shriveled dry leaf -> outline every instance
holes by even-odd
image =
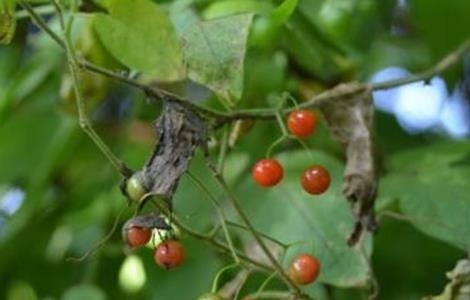
[[[377,183],[375,168],[373,140],[373,123],[374,109],[372,100],[371,91],[362,87],[359,83],[342,84],[328,93],[340,92],[340,94],[346,94],[347,96],[335,98],[333,101],[328,101],[318,102],[319,106],[325,117],[328,127],[341,143],[345,145],[347,159],[344,177],[343,193],[350,203],[356,218],[356,223],[355,228],[349,239],[348,243],[352,245],[356,244],[360,237],[363,230],[375,231],[377,225],[374,213],[374,202],[376,197]]]

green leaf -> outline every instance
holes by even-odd
[[[298,0],[285,0],[280,6],[275,9],[271,16],[272,22],[276,25],[280,25],[287,21],[292,14],[296,8],[298,3]]]
[[[0,44],[9,44],[13,38],[16,30],[16,19],[14,13],[15,1],[7,0],[0,5]]]
[[[160,7],[153,3],[147,0],[114,0],[110,8],[110,15],[99,14],[95,16],[94,22],[94,26],[103,44],[116,59],[128,67],[142,72],[151,75],[154,79],[162,81],[172,81],[184,78],[184,70],[180,45],[174,28],[170,20]]]
[[[203,15],[205,19],[212,19],[230,15],[245,13],[263,14],[267,14],[271,12],[273,8],[273,6],[270,2],[266,2],[254,0],[225,0],[223,1],[218,1],[214,2],[204,11]]]
[[[246,49],[246,42],[253,15],[251,14],[244,14],[203,22],[197,22],[187,29],[183,34],[182,38],[183,40],[185,60],[187,64],[189,78],[201,84],[205,85],[225,100],[230,102],[236,99],[240,99],[243,91],[243,83],[244,61]]]
[[[430,236],[465,250],[470,249],[470,220],[469,216],[470,198],[470,188],[467,180],[470,176],[470,158],[468,154],[470,150],[470,142],[454,143],[441,144],[430,147],[416,149],[394,155],[391,159],[389,169],[391,173],[381,180],[383,197],[394,197],[399,198],[400,208],[405,215],[412,220],[412,224],[419,230]]]
[[[262,189],[254,183],[251,177],[247,178],[237,191],[240,201],[257,229],[278,239],[285,243],[301,243],[290,248],[285,257],[283,264],[287,265],[293,257],[300,252],[306,252],[311,253],[319,258],[322,268],[319,281],[339,287],[351,287],[364,286],[369,279],[367,263],[361,249],[362,246],[367,256],[371,253],[372,241],[367,234],[361,247],[348,248],[347,239],[354,226],[353,218],[346,200],[342,196],[342,183],[343,165],[337,160],[324,152],[316,151],[311,158],[305,151],[283,153],[277,157],[284,167],[285,179],[277,186],[270,189]],[[320,196],[313,196],[304,192],[299,182],[300,174],[311,163],[322,164],[331,172],[332,183],[328,191]]]

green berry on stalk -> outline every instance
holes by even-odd
[[[127,179],[126,184],[126,190],[127,194],[132,201],[136,202],[140,202],[141,199],[147,192],[143,185],[141,180],[137,173],[131,176],[131,177]]]

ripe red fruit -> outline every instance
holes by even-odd
[[[167,270],[175,268],[181,265],[185,260],[186,255],[184,247],[179,241],[173,240],[166,240],[157,246],[155,250],[154,259],[157,264],[161,267],[167,269]]]
[[[316,126],[317,120],[316,116],[312,111],[304,110],[297,110],[299,111],[294,111],[289,114],[287,121],[287,126],[290,132],[295,136],[299,138],[306,138],[311,135],[314,131]]]
[[[301,178],[301,183],[305,191],[311,194],[315,195],[324,193],[328,188],[330,184],[331,180],[330,174],[326,169],[321,166],[312,166],[305,170]]]
[[[256,183],[261,186],[266,187],[270,187],[275,185],[280,182],[283,177],[283,169],[281,165],[277,160],[271,159],[262,159],[255,164],[252,170],[252,175]]]
[[[133,248],[143,246],[147,244],[150,240],[151,238],[152,232],[150,229],[138,227],[133,227],[127,230],[127,243]]]
[[[290,279],[294,282],[298,284],[305,285],[314,282],[318,276],[320,272],[320,263],[314,256],[307,254],[301,254],[294,259],[289,266],[288,271],[288,275]]]

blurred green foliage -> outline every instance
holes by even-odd
[[[78,14],[74,33],[79,51],[93,62],[114,70],[118,68],[144,72],[147,81],[173,81],[187,76],[205,87],[189,85],[184,81],[169,86],[178,92],[188,90],[187,97],[202,93],[203,105],[220,108],[217,96],[228,99],[228,106],[248,108],[275,106],[280,93],[287,91],[301,99],[300,89],[323,90],[345,80],[364,80],[383,66],[399,65],[412,70],[424,69],[455,47],[470,34],[466,16],[470,10],[470,1],[411,0],[403,12],[393,0],[243,1],[182,0],[168,1],[87,1],[83,4],[94,3],[111,11],[111,15],[90,12]],[[15,28],[7,27],[0,5],[0,34],[17,30],[9,45],[0,45],[0,223],[0,298],[10,300],[61,299],[194,299],[211,288],[212,280],[219,268],[229,263],[229,257],[222,257],[206,244],[188,237],[183,240],[188,252],[187,264],[171,273],[161,270],[154,264],[152,251],[146,248],[135,251],[138,266],[143,265],[144,285],[131,293],[118,279],[126,257],[120,231],[116,231],[105,245],[82,263],[70,262],[66,258],[80,256],[106,235],[126,201],[119,191],[120,177],[78,126],[75,112],[63,91],[67,78],[65,57],[61,49],[17,10],[18,20]],[[321,123],[309,145],[313,150],[313,156],[293,141],[278,148],[276,155],[285,166],[286,178],[280,186],[268,191],[256,187],[250,179],[250,167],[281,133],[274,122],[260,122],[240,138],[226,159],[225,175],[257,229],[286,243],[301,242],[290,248],[282,259],[283,267],[300,250],[315,253],[323,263],[319,282],[305,289],[317,299],[362,299],[371,278],[367,258],[371,256],[377,278],[382,288],[380,299],[415,299],[440,292],[446,283],[445,273],[470,249],[469,141],[452,142],[438,135],[407,136],[388,115],[377,114],[377,144],[382,177],[377,206],[381,227],[376,236],[367,235],[360,247],[351,249],[345,244],[353,225],[352,215],[341,194],[344,154],[341,147]],[[133,168],[139,168],[151,153],[154,141],[152,122],[158,117],[159,105],[145,100],[141,93],[107,79],[82,76],[89,114],[98,132],[116,153]],[[174,200],[175,213],[195,230],[208,231],[218,218],[210,201],[187,177],[183,177]],[[309,197],[301,191],[298,181],[300,170],[312,162],[324,164],[330,169],[333,181],[330,191],[323,196]],[[198,152],[190,168],[223,203],[225,209],[229,210],[216,183],[211,178]],[[5,195],[15,187],[24,191],[25,197],[19,209],[10,215],[5,211]],[[266,274],[254,273],[249,278],[241,294],[253,292],[266,278]],[[447,74],[449,89],[462,75],[460,65]],[[250,236],[242,231],[233,230],[237,245],[249,244]],[[49,12],[46,19],[54,29],[58,29],[57,18]],[[37,0],[38,9],[50,9],[50,2]],[[268,288],[283,289],[282,282],[274,280]],[[228,282],[237,274],[231,271],[223,280]],[[133,215],[129,208],[119,224]],[[210,153],[217,154],[218,144],[213,142]],[[392,34],[395,27],[400,27],[402,35]],[[400,220],[392,217],[398,214],[406,215]]]

